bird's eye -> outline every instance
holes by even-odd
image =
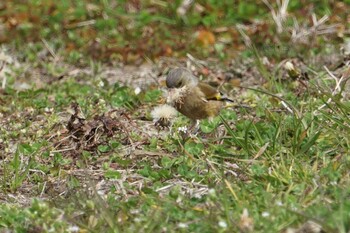
[[[177,87],[181,87],[183,83],[181,82],[183,81],[179,81],[177,84]]]

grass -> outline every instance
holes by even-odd
[[[56,57],[60,57],[70,63],[87,65],[88,61],[83,58],[87,55],[98,61],[121,61],[125,63],[141,63],[145,58],[156,59],[162,56],[181,57],[189,53],[201,58],[210,57],[217,57],[224,60],[235,58],[238,51],[242,50],[241,44],[242,40],[234,24],[241,23],[255,26],[247,31],[248,35],[259,46],[274,45],[278,43],[283,43],[288,36],[280,36],[281,41],[275,41],[271,34],[277,31],[265,23],[270,10],[263,2],[258,3],[254,1],[236,2],[224,1],[220,2],[212,1],[198,1],[182,15],[176,13],[182,1],[178,0],[171,4],[165,1],[136,1],[132,2],[111,0],[100,1],[90,0],[73,2],[66,0],[60,2],[31,0],[24,3],[20,1],[7,1],[0,5],[0,17],[3,23],[4,34],[0,37],[0,42],[15,44],[19,51],[24,43],[34,44],[31,48],[35,54],[44,48],[49,47],[50,54]],[[288,8],[298,20],[304,18],[305,14],[303,10],[312,9],[319,16],[333,14],[338,16],[329,20],[333,23],[340,23],[346,21],[348,2],[330,4],[324,1],[314,0],[307,3],[300,1],[289,2]],[[296,23],[291,16],[285,24],[290,26]],[[24,58],[37,61],[36,55]],[[299,20],[299,25],[312,23]],[[277,4],[273,3],[272,7],[277,8]]]
[[[176,11],[175,7],[168,9],[166,2],[144,3],[137,14],[128,13],[120,2],[89,2],[95,15],[91,16],[84,2],[55,4],[35,1],[17,5],[13,12],[2,12],[1,17],[19,14],[38,4],[39,14],[54,9],[51,15],[37,19],[22,17],[22,23],[10,30],[15,40],[3,48],[2,54],[14,58],[2,61],[6,84],[5,89],[0,91],[0,148],[2,152],[1,163],[0,228],[17,232],[267,232],[282,232],[292,228],[300,230],[312,222],[327,232],[350,232],[349,172],[350,168],[350,150],[349,89],[347,81],[348,58],[340,54],[338,50],[349,34],[334,39],[334,33],[313,36],[312,48],[304,52],[305,44],[293,42],[289,33],[292,23],[287,19],[284,32],[278,34],[270,15],[256,4],[240,3],[234,11],[222,3],[198,1],[205,9],[205,17],[191,10],[184,18],[166,18],[167,13]],[[240,76],[240,89],[228,83],[220,87],[236,99],[237,106],[225,109],[212,121],[201,121],[199,136],[192,137],[185,136],[178,128],[190,123],[184,116],[177,117],[170,129],[157,129],[150,116],[151,109],[163,103],[163,86],[159,78],[164,75],[167,66],[173,65],[172,61],[156,61],[149,65],[152,71],[146,77],[138,72],[139,67],[126,71],[116,65],[115,60],[106,62],[108,42],[113,38],[122,44],[129,40],[132,46],[143,46],[136,38],[146,26],[155,27],[154,43],[163,40],[181,48],[178,54],[168,54],[175,57],[187,52],[208,58],[204,69],[199,61],[187,60],[203,78],[207,78],[206,67],[218,77],[220,69],[233,76]],[[229,62],[230,55],[221,56],[229,45],[203,47],[181,41],[181,36],[189,37],[189,31],[198,29],[202,24],[218,38],[225,35],[213,29],[220,26],[227,27],[232,36],[229,24],[250,19],[255,14],[267,28],[264,35],[254,36],[248,35],[255,47],[244,47],[238,58]],[[101,54],[94,58],[83,45],[93,37],[78,38],[92,29],[85,27],[67,31],[69,25],[87,22],[92,19],[96,20],[93,29],[101,39]],[[338,7],[319,1],[312,1],[321,6],[316,13],[337,11]],[[284,59],[292,60],[299,77],[290,76],[284,66]],[[298,12],[306,9],[294,2],[288,8],[299,21],[303,19]],[[131,20],[135,24],[131,30],[115,28],[116,22]],[[24,36],[37,31],[37,39]],[[279,41],[278,50],[270,41]],[[117,51],[113,56],[123,56],[123,51]],[[68,11],[68,19],[62,16],[62,11]],[[336,54],[338,59],[326,59]],[[53,33],[58,33],[58,38],[52,38]],[[347,64],[340,67],[338,60]],[[30,85],[23,89],[22,83]],[[6,3],[6,9],[13,3]],[[103,12],[105,19],[97,12]]]

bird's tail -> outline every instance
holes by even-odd
[[[225,96],[221,97],[220,101],[221,99],[221,101],[225,101],[233,103],[234,101],[231,99],[227,97],[223,97]]]

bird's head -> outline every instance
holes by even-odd
[[[188,87],[197,85],[198,81],[198,79],[188,70],[184,68],[174,68],[176,69],[172,69],[168,74],[166,80],[166,86],[169,88],[181,88],[186,86]]]

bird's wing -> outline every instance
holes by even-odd
[[[211,86],[208,84],[201,82],[200,83],[199,81],[198,86],[200,90],[204,95],[206,100],[212,100],[225,101],[234,102],[234,101],[225,96],[221,93],[215,88]]]
[[[213,87],[208,84],[201,82],[200,83],[199,81],[198,86],[200,90],[204,95],[207,100],[220,100],[221,94],[221,93],[217,91],[217,89]]]

